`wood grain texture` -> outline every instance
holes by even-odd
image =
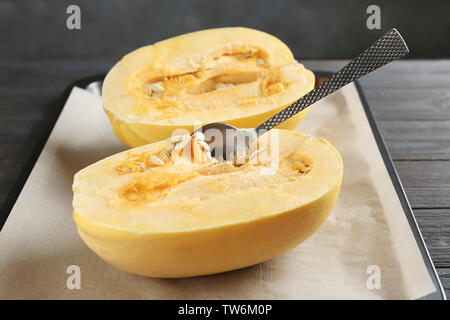
[[[447,297],[450,297],[450,268],[437,268],[437,272],[439,276],[445,291]]]
[[[450,161],[395,161],[394,163],[409,200],[412,208],[450,208]]]
[[[421,232],[436,268],[436,269],[446,293],[447,297],[450,297],[450,215],[450,209],[415,209],[414,212],[417,222],[420,227]]]
[[[377,122],[378,126],[383,134],[383,138],[389,146],[391,157],[395,160],[450,160],[450,121],[432,121],[402,120],[382,120]]]
[[[424,61],[403,61],[394,63],[362,79],[361,84],[371,107],[398,172],[434,262],[442,279],[448,295],[450,295],[450,251],[449,247],[450,213],[450,60]],[[105,72],[113,65],[114,60],[42,60],[14,62],[0,62],[0,205],[2,204],[12,184],[20,172],[34,142],[39,128],[46,125],[49,115],[55,107],[55,103],[68,84],[79,78]],[[316,70],[335,70],[343,66],[346,62],[341,60],[326,60],[322,61],[306,61],[305,65]]]
[[[426,121],[434,120],[438,121],[445,120],[450,120],[450,91],[449,93],[450,83],[447,88],[432,87],[430,88],[423,88],[419,86],[414,88],[403,88],[403,86],[397,89],[395,85],[391,88],[384,88],[370,87],[365,90],[366,98],[372,101],[372,107],[378,120],[391,120]],[[436,85],[442,85],[442,82],[437,82]],[[368,81],[363,81],[364,87]],[[423,80],[426,84],[427,80],[423,79]]]
[[[414,209],[414,214],[419,225],[423,237],[430,251],[430,254],[434,262],[436,267],[450,267],[450,209]]]

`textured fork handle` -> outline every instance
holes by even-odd
[[[260,133],[271,129],[281,123],[318,101],[327,96],[351,82],[391,62],[400,58],[409,52],[408,47],[401,36],[396,29],[392,29],[384,35],[348,64],[319,86],[298,100],[275,115],[256,128],[256,131]]]

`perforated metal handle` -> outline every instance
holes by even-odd
[[[396,29],[392,29],[384,35],[348,64],[319,86],[295,102],[272,117],[256,128],[256,132],[263,132],[269,130],[288,119],[318,101],[327,96],[351,82],[391,62],[400,58],[409,52],[408,47],[399,33]]]

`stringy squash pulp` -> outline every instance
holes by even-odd
[[[206,124],[213,122],[225,122],[241,128],[255,127],[269,118],[283,108],[313,89],[315,80],[313,73],[295,60],[289,48],[278,39],[264,32],[246,28],[221,28],[200,31],[179,36],[137,49],[124,57],[111,69],[105,79],[102,92],[104,108],[111,121],[114,131],[120,140],[130,147],[134,147],[166,139],[177,129],[184,129],[192,133],[195,125]],[[306,116],[307,109],[277,127],[292,130]]]

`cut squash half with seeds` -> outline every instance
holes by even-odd
[[[169,278],[198,276],[242,268],[268,260],[298,245],[314,233],[329,215],[337,199],[343,174],[343,161],[335,148],[322,138],[313,139],[297,132],[275,129],[259,138],[253,145],[246,163],[238,165],[230,162],[219,162],[208,155],[208,151],[200,142],[202,137],[189,137],[187,144],[183,136],[150,144],[117,154],[93,164],[77,173],[74,179],[73,215],[80,235],[89,248],[107,262],[120,269],[138,275]],[[156,157],[162,161],[151,161]]]
[[[260,124],[314,88],[315,75],[295,60],[291,51],[284,43],[275,37],[263,32],[246,28],[235,27],[205,30],[179,36],[137,49],[124,57],[110,70],[105,79],[102,92],[103,96],[103,107],[110,119],[115,133],[122,142],[131,147],[135,147],[169,138],[174,130],[181,129],[192,132],[196,126],[216,122],[225,122],[240,128],[252,128]],[[306,109],[280,125],[276,128],[292,129],[297,126],[306,114]]]

